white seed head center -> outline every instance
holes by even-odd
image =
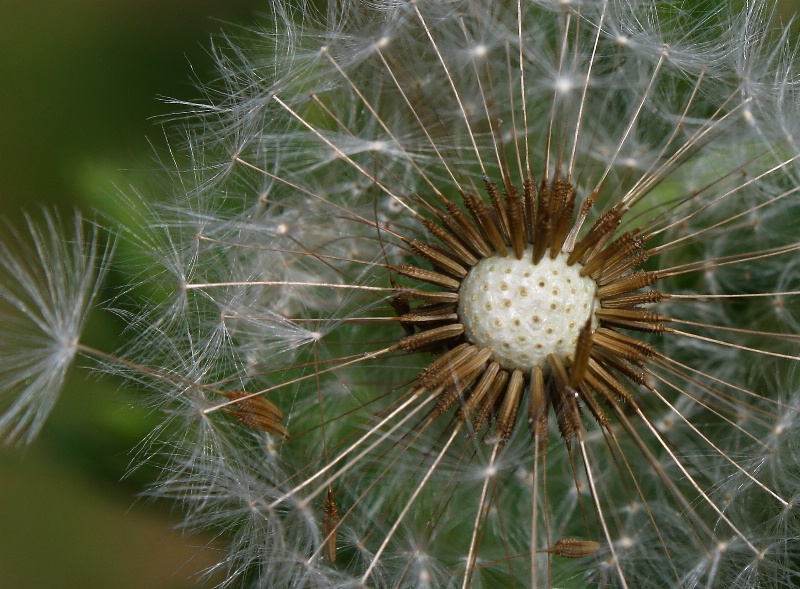
[[[547,254],[537,265],[532,262],[532,248],[528,247],[519,261],[514,256],[502,257],[494,255],[478,262],[465,277],[459,290],[460,298],[458,314],[465,328],[465,335],[474,345],[492,348],[494,358],[504,369],[529,371],[540,365],[547,373],[547,355],[552,354],[562,357],[574,355],[578,336],[587,319],[592,315],[592,328],[596,327],[597,321],[593,314],[597,285],[591,278],[579,276],[581,265],[567,266],[567,254],[560,253],[554,260]]]

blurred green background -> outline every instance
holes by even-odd
[[[53,204],[65,212],[74,207],[113,210],[120,191],[113,184],[126,185],[126,178],[141,178],[155,168],[148,139],[163,151],[164,137],[154,118],[172,109],[156,99],[158,95],[189,99],[197,96],[190,78],[213,79],[213,66],[206,50],[210,34],[231,27],[224,22],[250,24],[266,0],[74,0],[20,1],[0,1],[0,215],[19,221],[22,211]],[[212,538],[184,537],[173,529],[180,516],[169,512],[169,506],[134,499],[154,474],[143,469],[125,478],[133,448],[156,419],[130,406],[135,391],[118,390],[119,383],[86,379],[76,371],[40,438],[29,448],[0,447],[0,589],[175,589],[193,587],[196,573],[214,562],[215,550]],[[779,7],[784,18],[800,10],[800,0],[784,0]]]
[[[213,64],[207,52],[210,34],[233,28],[226,23],[252,24],[259,9],[267,9],[264,0],[36,0],[31,2],[0,0],[0,215],[19,221],[23,208],[34,212],[43,205],[55,205],[67,215],[72,207],[111,209],[119,194],[113,184],[156,168],[148,140],[162,150],[165,143],[161,128],[152,118],[172,110],[156,98],[160,95],[190,99],[198,97],[190,78],[213,79]],[[167,510],[171,506],[135,499],[153,473],[140,470],[125,478],[133,447],[151,427],[153,418],[131,407],[134,391],[118,390],[119,383],[84,379],[78,369],[39,439],[28,448],[0,447],[0,589],[173,589],[193,587],[196,573],[214,562],[214,547],[202,548],[211,538],[184,538],[173,529],[180,516]]]

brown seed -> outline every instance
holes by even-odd
[[[589,384],[606,402],[609,406],[613,406],[617,398],[627,403],[631,402],[633,399],[632,393],[613,375],[599,362],[594,359],[590,359],[589,370],[586,377]]]
[[[603,299],[643,288],[654,284],[659,278],[658,274],[654,272],[639,271],[634,273],[626,275],[608,284],[598,288],[597,295],[599,299]]]
[[[509,235],[511,234],[509,221],[507,217],[507,212],[501,200],[498,187],[495,183],[490,181],[488,177],[484,176],[483,177],[489,199],[492,204],[492,208],[497,225],[504,238],[506,243],[510,243]]]
[[[473,217],[476,226],[480,228],[483,235],[490,244],[494,250],[502,256],[508,256],[508,251],[502,233],[490,211],[483,200],[472,195],[464,194],[464,202],[466,207]]]
[[[583,379],[588,363],[591,352],[592,344],[592,332],[591,319],[588,319],[586,323],[582,328],[579,334],[576,345],[575,358],[570,371],[570,377],[569,384],[573,389],[577,389]]]
[[[457,303],[459,300],[459,296],[457,292],[434,291],[426,291],[415,289],[403,289],[397,296],[407,300],[421,300],[427,303],[437,304],[440,303]]]
[[[523,182],[523,200],[525,216],[525,221],[527,240],[529,243],[533,243],[535,233],[534,226],[534,222],[536,218],[536,207],[535,188],[533,179],[528,176]]]
[[[588,258],[580,272],[580,276],[589,276],[596,278],[603,273],[604,269],[623,259],[641,247],[641,240],[632,232],[628,232],[623,234],[609,245],[597,253],[592,255]]]
[[[504,392],[510,376],[508,371],[500,370],[491,385],[483,403],[473,419],[473,426],[476,431],[479,430],[486,424],[496,405],[498,400]]]
[[[555,382],[552,400],[560,433],[565,441],[570,442],[582,427],[582,422],[577,391],[569,386],[569,378],[561,357],[549,353],[548,360]]]
[[[531,392],[529,401],[528,416],[528,423],[532,434],[539,437],[539,445],[541,450],[547,446],[547,436],[546,432],[547,426],[548,410],[542,366],[536,365],[533,371],[531,379]]]
[[[662,322],[671,320],[669,317],[645,310],[646,309],[600,309],[595,312],[604,325],[611,325],[633,330],[660,333],[664,331],[665,327]]]
[[[455,258],[465,266],[474,266],[478,261],[469,250],[467,244],[461,240],[461,234],[455,235],[447,231],[431,219],[424,219],[423,224],[428,232],[449,248]]]
[[[452,385],[452,375],[455,370],[474,357],[479,351],[479,347],[469,344],[465,344],[458,347],[459,353],[451,355],[447,354],[442,358],[447,358],[446,362],[437,360],[433,369],[430,367],[424,371],[418,382],[420,386],[430,390],[443,384],[446,386]]]
[[[465,394],[474,381],[482,374],[491,355],[491,349],[485,348],[470,355],[456,367],[447,367],[441,371],[442,378],[436,383],[446,387],[433,411],[433,415],[437,416],[448,410],[457,399]]]
[[[534,222],[536,229],[534,237],[532,262],[537,265],[543,257],[551,240],[553,219],[552,218],[552,210],[553,204],[551,196],[550,188],[545,180],[543,179],[537,192],[538,200],[538,205],[536,209],[536,218]]]
[[[507,441],[511,436],[522,396],[524,384],[524,379],[522,371],[517,369],[511,375],[497,418],[497,434],[500,439]]]
[[[466,419],[470,419],[475,409],[480,403],[491,389],[498,374],[499,370],[499,365],[496,361],[489,364],[478,382],[473,388],[472,392],[466,402],[462,412],[462,417]]]
[[[510,242],[516,259],[521,259],[527,243],[525,213],[523,203],[512,184],[506,192],[506,205],[510,236]]]
[[[456,278],[464,278],[467,274],[467,270],[460,264],[445,253],[437,248],[417,240],[411,240],[409,244],[415,252],[429,260],[435,266],[444,272]]]
[[[328,488],[326,501],[324,506],[323,529],[326,556],[331,563],[336,562],[336,555],[338,528],[340,517],[338,505],[333,496],[332,490]]]
[[[388,266],[389,269],[393,270],[402,275],[442,287],[450,290],[457,291],[462,283],[458,280],[437,272],[420,268],[411,264],[402,264],[397,266],[391,265]]]
[[[553,260],[560,253],[572,225],[572,221],[577,193],[576,189],[566,181],[559,180],[554,182],[554,190],[559,205],[558,210],[553,219],[554,228],[553,226],[552,242],[550,245],[550,256]]]
[[[649,291],[638,293],[627,293],[604,298],[600,302],[602,308],[623,308],[641,305],[657,303],[668,296],[658,291]]]
[[[647,250],[640,250],[618,261],[603,267],[595,278],[596,283],[600,286],[604,286],[612,282],[620,277],[627,272],[643,264],[650,256],[651,252]]]
[[[608,416],[592,393],[592,391],[587,379],[580,385],[580,397],[581,399],[589,409],[595,419],[601,427],[608,428],[610,421]]]
[[[401,323],[413,324],[420,323],[442,322],[453,323],[458,321],[458,313],[418,312],[403,314],[399,319]]]
[[[463,343],[446,352],[428,365],[420,375],[418,381],[421,386],[426,386],[430,383],[430,379],[434,378],[444,366],[453,361],[462,353],[469,353],[467,348],[476,348],[472,345],[467,343]]]
[[[581,558],[595,554],[600,548],[599,543],[591,540],[582,540],[567,538],[560,540],[550,548],[539,551],[566,558]]]
[[[237,391],[222,393],[226,398],[237,402],[225,410],[234,415],[245,426],[276,435],[287,441],[290,437],[288,432],[280,422],[284,417],[275,404],[259,395],[248,397],[245,392]]]
[[[456,324],[446,325],[427,330],[417,334],[406,336],[400,339],[397,345],[399,348],[409,352],[417,351],[432,346],[443,343],[461,336],[464,332],[464,326],[459,323]]]
[[[577,262],[583,264],[591,253],[601,244],[611,238],[620,222],[620,214],[615,208],[600,216],[586,234],[575,246],[573,250],[569,255],[567,263],[571,265]]]
[[[439,213],[440,218],[445,225],[452,231],[463,237],[467,243],[474,251],[482,257],[487,257],[491,255],[491,250],[489,246],[474,226],[460,209],[453,202],[448,202],[446,206],[447,214]]]
[[[630,362],[639,363],[656,354],[656,350],[652,345],[630,336],[623,334],[611,329],[601,327],[594,331],[594,341],[597,346],[606,351],[609,355],[616,356]]]

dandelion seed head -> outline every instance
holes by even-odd
[[[658,422],[657,426],[660,430],[665,432],[671,430],[675,426],[675,422],[674,418],[668,416]]]
[[[623,536],[617,541],[617,545],[622,549],[629,549],[633,547],[635,542],[633,538],[628,536]]]
[[[637,502],[631,502],[626,508],[629,513],[634,514],[638,512],[642,509],[642,507],[641,503]]]
[[[165,413],[164,441],[154,445],[170,464],[154,492],[185,502],[188,525],[223,533],[232,543],[221,563],[228,584],[313,587],[644,586],[755,586],[767,579],[793,580],[797,569],[787,539],[799,535],[787,498],[797,494],[796,385],[768,380],[797,362],[797,301],[796,160],[791,136],[796,125],[786,48],[766,41],[764,10],[749,4],[743,16],[694,15],[650,1],[501,3],[415,0],[411,2],[333,3],[325,15],[306,5],[295,22],[287,5],[275,2],[275,21],[246,48],[218,49],[221,84],[194,106],[186,150],[192,160],[173,205],[143,213],[145,229],[131,237],[147,259],[140,287],[156,277],[152,294],[119,313],[137,336],[116,372],[153,391],[151,405]],[[76,331],[47,329],[48,341],[62,351],[75,348]],[[48,359],[73,360],[48,350]]]
[[[555,80],[554,85],[557,92],[561,94],[567,94],[579,87],[577,81],[572,79],[568,77],[560,77]]]
[[[635,168],[639,166],[638,162],[635,158],[631,157],[627,157],[620,160],[621,165],[628,168]]]
[[[372,141],[370,144],[370,149],[371,151],[380,152],[384,151],[387,147],[387,143],[380,141]]]
[[[498,472],[498,470],[493,466],[487,468],[484,472],[484,478],[489,479],[491,479],[497,476]]]
[[[474,58],[478,59],[482,59],[486,57],[488,53],[488,49],[485,45],[481,44],[472,48],[471,52]]]

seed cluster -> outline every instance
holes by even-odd
[[[476,432],[494,420],[499,439],[508,439],[526,398],[529,427],[544,447],[549,407],[553,407],[562,437],[568,442],[581,433],[584,408],[603,426],[608,425],[607,408],[627,423],[622,405],[636,403],[629,383],[645,384],[643,365],[658,356],[653,346],[621,331],[666,332],[669,318],[646,310],[645,305],[659,301],[666,296],[656,290],[642,290],[658,281],[659,273],[638,269],[648,256],[643,235],[637,230],[616,234],[626,209],[619,205],[602,213],[582,236],[578,236],[596,195],[591,195],[575,216],[577,191],[568,179],[543,180],[537,189],[529,178],[520,193],[504,173],[504,196],[498,186],[485,178],[487,200],[467,193],[462,198],[468,214],[450,200],[433,209],[437,218],[423,221],[435,244],[408,239],[409,248],[433,266],[433,271],[411,263],[389,267],[397,274],[423,282],[435,288],[399,288],[393,304],[409,334],[398,342],[397,348],[408,352],[429,351],[439,354],[418,377],[413,392],[434,394],[437,399],[433,418],[457,405],[459,419],[468,421]],[[515,326],[500,325],[496,335],[478,335],[477,322],[493,322],[498,316],[478,317],[482,312],[461,299],[481,289],[490,267],[517,268],[511,261],[527,259],[525,266],[541,274],[543,268],[564,268],[585,291],[579,307],[589,300],[597,307],[593,312],[580,308],[570,334],[568,320],[558,319],[559,333],[525,331],[525,342],[504,351],[502,346]],[[523,280],[518,276],[505,283],[540,301],[562,283]],[[532,357],[538,348],[544,359],[537,362],[523,357],[527,352]],[[554,310],[556,315],[566,316],[567,302]]]

